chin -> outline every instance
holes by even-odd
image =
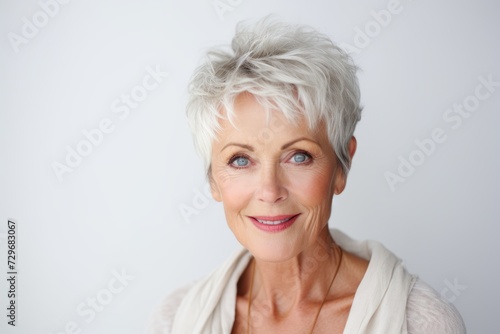
[[[299,255],[301,251],[295,242],[292,242],[292,238],[287,240],[257,240],[252,242],[248,242],[243,245],[255,258],[261,261],[275,263],[282,263],[290,260]]]

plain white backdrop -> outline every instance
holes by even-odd
[[[493,1],[334,1],[195,0],[191,1],[71,0],[1,0],[0,13],[0,262],[4,277],[7,258],[6,237],[8,217],[18,223],[18,272],[16,328],[6,324],[7,281],[0,282],[1,333],[141,333],[155,304],[175,288],[208,274],[239,247],[225,224],[222,207],[207,196],[202,161],[195,154],[184,114],[187,81],[209,46],[229,44],[237,21],[260,18],[273,12],[282,21],[311,25],[351,51],[358,66],[364,112],[356,132],[358,148],[345,192],[335,200],[330,226],[341,229],[355,239],[376,239],[402,258],[410,271],[419,275],[458,307],[471,334],[496,333],[500,274],[497,257],[500,253],[498,196],[500,79],[499,4]],[[437,130],[440,140],[432,146],[428,141]],[[417,142],[428,143],[427,149],[419,148]],[[391,173],[392,188],[386,177]]]

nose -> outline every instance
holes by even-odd
[[[285,200],[288,196],[288,192],[284,183],[284,175],[280,170],[278,166],[273,166],[269,165],[261,169],[257,186],[257,197],[260,201],[273,204],[274,203]]]

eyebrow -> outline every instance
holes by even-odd
[[[311,142],[317,145],[319,145],[317,142],[311,139],[305,137],[301,137],[285,144],[281,147],[281,151],[289,147],[298,142],[303,140]],[[241,147],[253,152],[254,148],[250,145],[235,143],[232,142],[227,144],[221,149],[221,152],[225,149],[230,146],[236,146]]]
[[[296,143],[303,140],[311,142],[317,145],[319,145],[320,144],[311,139],[305,137],[301,137],[299,138],[294,140],[288,143],[283,145],[281,148],[283,150]]]
[[[220,152],[221,152],[225,149],[230,146],[236,146],[241,147],[253,152],[254,150],[252,146],[244,144],[234,143],[229,143],[223,147]]]

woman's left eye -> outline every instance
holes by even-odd
[[[311,158],[312,157],[308,154],[303,152],[299,152],[299,153],[294,154],[291,160],[295,163],[304,163],[310,160]]]

